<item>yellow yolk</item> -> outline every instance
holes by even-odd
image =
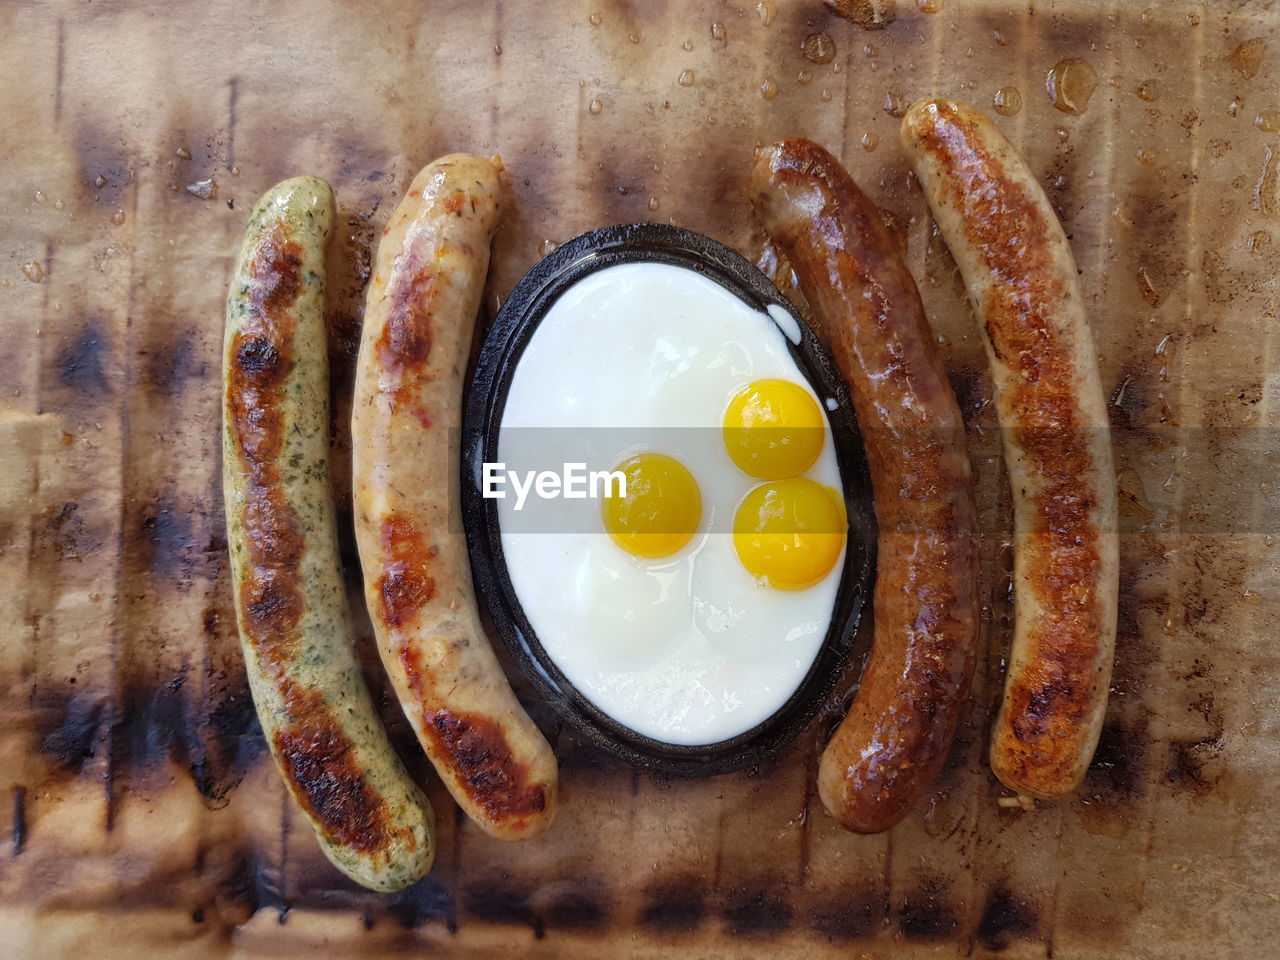
[[[779,379],[761,379],[746,385],[733,396],[725,413],[723,434],[727,450],[734,463],[747,474],[760,479],[773,480],[796,476],[808,470],[817,460],[824,443],[824,417],[812,395],[797,383]]]
[[[750,573],[772,587],[784,590],[802,590],[814,585],[826,577],[836,563],[844,544],[847,525],[843,506],[836,491],[805,478],[793,478],[763,483],[751,490],[738,507],[734,522],[734,544],[741,562]]]
[[[612,496],[602,499],[604,527],[616,544],[628,553],[644,558],[659,558],[671,555],[686,545],[696,530],[701,517],[701,496],[695,479],[683,464],[671,457],[655,453],[644,453],[629,458],[614,468],[626,476],[625,496]]]

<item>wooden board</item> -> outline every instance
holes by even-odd
[[[874,34],[828,15],[818,0],[502,2],[25,2],[0,5],[0,610],[0,953],[23,958],[386,956],[415,948],[440,957],[756,956],[1271,957],[1280,927],[1280,829],[1271,809],[1280,765],[1277,433],[1280,170],[1280,11],[1271,0],[1155,3],[948,1],[934,14],[901,0],[897,22]],[[355,890],[327,865],[267,760],[249,701],[230,610],[218,474],[218,360],[224,291],[246,212],[263,189],[291,174],[315,173],[334,184],[341,216],[332,255],[332,343],[339,408],[347,397],[371,244],[415,169],[446,150],[501,153],[511,174],[512,209],[496,241],[486,315],[551,243],[604,223],[666,218],[758,256],[763,239],[742,194],[754,145],[801,133],[835,150],[875,199],[909,224],[910,258],[967,416],[983,526],[985,657],[958,745],[932,796],[891,834],[862,838],[839,830],[814,798],[813,772],[830,713],[773,768],[701,782],[662,781],[586,752],[535,703],[562,760],[563,809],[545,840],[508,847],[459,820],[384,699],[399,741],[440,811],[440,858],[428,880],[395,897]],[[1040,175],[1073,238],[1112,404],[1124,533],[1118,669],[1103,744],[1078,796],[1028,812],[1002,809],[983,754],[1009,628],[1009,503],[980,343],[959,280],[898,150],[895,111],[926,92],[958,96],[988,108],[1000,87],[1019,88],[1022,110],[998,121]],[[1088,61],[1100,82],[1082,115],[1055,111],[1044,88],[1048,70],[1066,56]],[[801,39],[823,29],[838,51],[827,65],[804,60]],[[217,196],[203,200],[185,188],[211,178]]]

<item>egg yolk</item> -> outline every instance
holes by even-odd
[[[819,582],[832,570],[844,545],[847,522],[838,492],[806,478],[792,478],[764,483],[751,490],[738,506],[734,522],[734,544],[741,562],[751,574],[773,588],[785,590],[803,590]]]
[[[779,379],[761,379],[748,384],[737,392],[730,401],[724,417],[724,440],[730,457],[738,467],[748,474],[759,479],[774,480],[796,476],[808,470],[818,458],[824,444],[824,418],[813,396],[799,384]]]
[[[626,476],[625,496],[604,497],[602,504],[604,527],[613,540],[625,551],[638,557],[657,558],[669,556],[684,547],[692,537],[700,521],[702,506],[700,493],[694,477],[684,465],[670,456],[654,453],[643,453],[627,459],[614,468]]]

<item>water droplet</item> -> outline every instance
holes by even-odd
[[[877,47],[872,44],[868,43],[864,45],[863,52],[864,56],[868,58],[874,58],[878,56],[879,52]]]
[[[41,204],[45,203],[47,198],[45,193],[37,189],[34,194],[34,199],[37,204]]]
[[[1154,80],[1147,80],[1140,84],[1136,91],[1139,98],[1148,102],[1156,100],[1158,96],[1158,91]]]
[[[600,26],[601,22],[601,16],[598,12],[594,12],[589,15],[589,23],[594,27]]]
[[[696,80],[695,72],[692,70],[683,70],[680,74],[677,80],[678,84],[683,87],[690,87],[694,85]]]
[[[1069,184],[1069,180],[1065,175],[1059,174],[1054,180],[1052,185],[1054,188],[1059,190],[1066,189]]]
[[[493,48],[495,55],[500,56],[503,54],[503,49],[500,43],[495,42]]]
[[[996,112],[1004,116],[1014,116],[1022,109],[1022,96],[1018,88],[1010,86],[999,89],[993,97],[993,106]]]
[[[1267,43],[1265,39],[1255,38],[1240,43],[1226,58],[1226,62],[1245,79],[1251,79],[1256,75],[1267,52]]]
[[[997,29],[993,31],[993,38],[996,44],[1002,46],[1007,46],[1010,42],[1008,37],[1001,30]]]
[[[240,170],[238,166],[232,166],[230,169],[230,174],[233,176],[240,176]]]
[[[93,181],[95,186],[99,189],[104,188],[108,182],[104,175],[99,174]]]
[[[1076,115],[1083,114],[1097,85],[1097,74],[1087,62],[1078,58],[1068,58],[1058,62],[1049,72],[1046,78],[1046,90],[1055,108],[1065,113]]]
[[[917,0],[917,6],[920,11],[929,14],[939,13],[944,7],[944,0]]]
[[[630,43],[634,44],[638,44],[640,42],[640,38],[637,34],[633,33],[628,35],[628,39]]]
[[[837,60],[831,64],[831,69],[833,73],[837,73],[841,72],[842,68],[841,62]]]
[[[45,275],[42,265],[37,261],[33,259],[23,263],[20,268],[24,276],[30,281],[34,283],[41,283]]]
[[[1237,116],[1244,103],[1240,97],[1235,97],[1228,105],[1227,110],[1230,116],[1234,117]]]
[[[1055,136],[1059,142],[1067,142],[1070,137],[1070,132],[1067,128],[1059,126],[1055,128]]]
[[[769,0],[761,0],[756,7],[757,12],[763,25],[767,27],[772,24],[776,16],[777,11],[775,5]]]
[[[837,53],[835,42],[827,32],[819,32],[805,36],[802,41],[801,48],[802,56],[813,63],[824,64],[831,62]]]
[[[1154,351],[1154,355],[1158,357],[1164,355],[1171,340],[1171,334],[1166,333],[1165,335],[1157,345]]]
[[[658,210],[660,206],[660,200],[656,197],[651,197],[648,202],[648,209],[652,211]]]
[[[1150,8],[1145,8],[1140,15],[1140,22],[1144,25],[1150,25],[1155,17],[1155,12]]]
[[[121,208],[116,210],[112,215],[110,219],[111,223],[118,226],[124,224],[126,219],[125,211]]]
[[[1257,253],[1261,253],[1272,242],[1272,238],[1271,234],[1265,231],[1257,231],[1249,235],[1247,242],[1247,248],[1250,252]]]
[[[179,159],[190,160],[192,155],[186,147],[180,147],[176,149],[175,154]]]
[[[1139,148],[1136,153],[1137,158],[1139,162],[1145,165],[1151,165],[1155,160],[1154,154],[1149,150],[1145,148]]]
[[[682,45],[682,48],[686,51],[691,51],[695,48],[691,40],[685,40]]]
[[[1280,111],[1263,111],[1256,116],[1254,122],[1255,127],[1264,132],[1273,132],[1280,131]]]
[[[65,202],[61,199],[57,199],[54,204],[55,209],[59,210],[63,210],[65,206]]]
[[[217,182],[210,178],[187,185],[186,189],[188,193],[201,199],[208,200],[217,198],[218,187]]]
[[[874,60],[868,63],[868,69],[872,72],[878,71],[879,67],[879,62]]]
[[[552,240],[546,239],[540,244],[539,251],[540,256],[545,257],[556,249],[559,244]]]
[[[724,24],[720,22],[712,22],[710,29],[711,35],[713,40],[723,42],[726,40],[726,29]]]
[[[806,85],[810,83],[812,79],[812,73],[806,69],[801,69],[797,75],[797,82],[801,85]]]
[[[897,118],[901,118],[905,114],[906,104],[903,98],[895,93],[887,92],[882,105],[884,111]]]
[[[820,99],[825,102],[832,100],[832,95],[829,89],[823,88],[820,93]]]
[[[875,134],[871,132],[867,132],[862,135],[860,142],[865,151],[870,152],[874,151],[877,147],[879,142],[879,137]]]
[[[596,99],[592,99],[589,104],[588,110],[593,115],[598,115],[602,112],[603,106],[600,100]]]
[[[760,86],[760,91],[763,98],[767,100],[773,100],[777,95],[778,91],[777,86],[772,78],[765,78]]]

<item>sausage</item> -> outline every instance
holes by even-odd
[[[818,774],[819,793],[827,810],[849,829],[864,833],[881,832],[901,820],[935,777],[949,753],[976,661],[977,630],[975,508],[961,414],[940,360],[917,289],[879,212],[830,153],[808,140],[783,140],[760,151],[750,179],[750,196],[769,236],[791,262],[810,307],[816,332],[827,341],[850,387],[869,462],[878,529],[873,646],[856,698],[823,753]]]
[[[435,850],[431,808],[389,743],[370,698],[354,646],[340,564],[329,465],[328,365],[324,311],[325,244],[333,217],[333,196],[326,182],[300,176],[275,186],[252,211],[229,291],[224,345],[223,482],[235,607],[251,692],[267,743],[289,791],[308,818],[327,857],[351,879],[374,890],[395,891],[417,881],[430,870]]]
[[[481,158],[455,153],[430,164],[415,177],[381,238],[367,296],[353,407],[353,494],[357,538],[368,604],[384,664],[403,708],[435,768],[459,805],[485,832],[502,839],[522,839],[542,833],[553,817],[557,786],[557,763],[548,743],[518,703],[483,630],[474,595],[458,497],[459,437],[464,373],[488,264],[490,242],[501,212],[500,168]]]
[[[1046,197],[1018,153],[981,112],[947,99],[922,99],[903,116],[901,136],[938,225],[962,273],[985,338],[1013,494],[1015,525],[1015,626],[1003,699],[992,734],[989,760],[1000,782],[1024,796],[1049,799],[1073,790],[1082,779],[1097,745],[1106,705],[1115,644],[1119,566],[1115,484],[1105,402],[1073,257],[1065,234]]]

